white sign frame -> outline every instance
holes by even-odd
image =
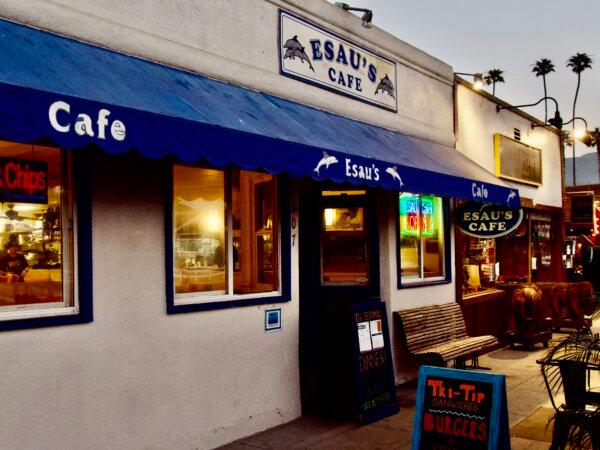
[[[397,69],[396,62],[321,27],[309,21],[284,10],[279,9],[279,58],[280,74],[372,105],[397,113]],[[334,43],[334,60],[328,60],[324,49],[326,41]],[[293,53],[289,46],[284,49],[285,44],[298,36],[301,38],[295,40],[298,46],[302,46],[302,51]],[[320,38],[319,51],[315,54],[311,42]],[[358,57],[357,70],[352,63],[356,58],[351,58],[350,51]],[[371,66],[375,67],[374,82],[369,77]],[[318,61],[308,55],[322,54],[322,58]],[[344,58],[339,57],[339,46],[343,47]],[[335,54],[338,59],[347,60],[346,64],[336,61]],[[348,71],[340,71],[339,67],[349,67]],[[331,81],[333,72],[337,81]],[[340,85],[340,77],[345,84]]]

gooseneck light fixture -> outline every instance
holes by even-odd
[[[555,104],[555,113],[554,117],[548,120],[547,123],[561,130],[563,126],[563,120],[560,115],[558,103],[556,99],[550,96],[546,96],[534,103],[521,105],[511,106],[506,106],[496,105],[496,112],[498,113],[502,110],[512,110],[516,109],[536,106],[545,100],[552,100]]]
[[[473,85],[476,90],[479,90],[483,88],[485,84],[483,73],[468,73],[454,72],[455,75],[470,76],[474,77],[473,78]]]
[[[584,118],[580,117],[575,117],[570,120],[566,122],[563,122],[563,126],[570,124],[576,120],[580,120],[584,122],[585,126],[585,130],[587,133],[588,127],[587,122]],[[542,124],[536,123],[531,123],[531,128],[533,129],[539,127],[547,127],[552,125],[547,123]],[[581,130],[583,129],[579,128],[575,130]]]
[[[352,7],[346,3],[340,2],[335,2],[336,6],[340,7],[346,11],[351,11],[364,12],[361,18],[362,22],[362,26],[366,28],[371,28],[372,24],[373,12],[369,9]]]
[[[574,128],[573,133],[573,137],[580,140],[585,143],[584,138],[589,134],[588,131],[588,126],[587,122],[584,118],[580,117],[574,117],[569,121],[564,123],[563,125],[567,125],[574,122],[576,120],[581,120],[584,124],[585,128],[577,127]]]

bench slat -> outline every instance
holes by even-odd
[[[428,306],[406,310],[397,311],[393,314],[401,321],[405,339],[409,352],[417,356],[421,356],[433,354],[439,355],[443,361],[447,361],[475,353],[498,343],[497,339],[493,336],[484,336],[468,337],[466,327],[460,306],[456,301],[445,304]]]

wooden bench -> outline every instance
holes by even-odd
[[[468,358],[472,359],[472,368],[483,368],[478,365],[477,357],[498,344],[497,338],[491,335],[471,337],[467,335],[466,328],[460,305],[455,302],[428,306],[405,310],[395,311],[394,315],[399,322],[403,330],[406,344],[409,351],[421,364],[426,364],[446,366],[448,361],[453,360],[455,367],[465,368],[465,360]]]

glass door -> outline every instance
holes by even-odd
[[[325,286],[364,286],[369,283],[368,228],[365,213],[367,196],[364,190],[343,191],[339,190],[328,190],[322,191],[321,218],[321,284]]]

